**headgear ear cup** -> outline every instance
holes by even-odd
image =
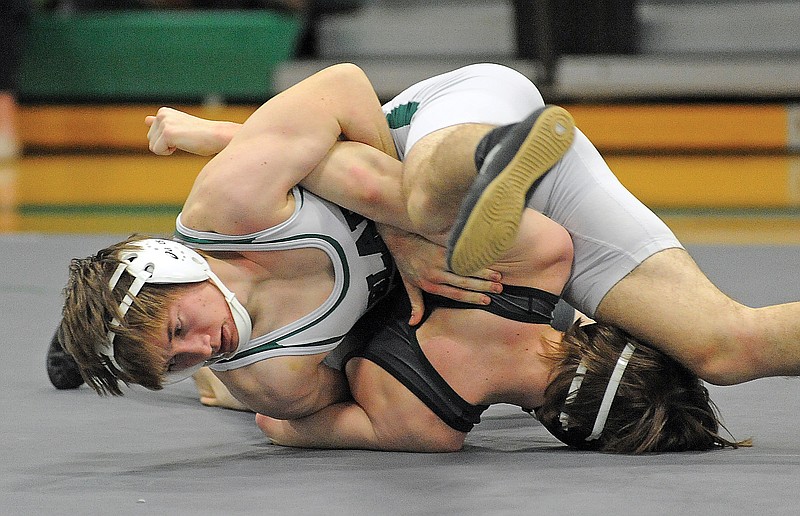
[[[174,284],[197,283],[209,280],[220,290],[229,306],[239,335],[238,348],[250,340],[252,328],[251,320],[245,309],[232,293],[212,271],[207,261],[196,251],[180,243],[164,239],[145,239],[132,243],[134,249],[123,252],[119,258],[121,262],[109,282],[109,287],[113,290],[124,273],[131,275],[134,279],[119,305],[119,319],[115,316],[110,322],[111,329],[108,333],[108,339],[97,347],[96,352],[105,357],[116,369],[123,370],[116,361],[113,346],[115,335],[113,328],[119,325],[142,287],[148,283],[159,284]],[[180,375],[168,379],[169,383],[181,380],[191,375],[192,370],[186,370]],[[234,355],[230,353],[224,356],[214,357],[214,361]]]
[[[576,369],[568,390],[564,395],[564,399],[560,413],[554,421],[541,421],[547,430],[557,438],[569,446],[585,450],[598,449],[601,445],[601,438],[614,400],[616,396],[624,373],[636,347],[633,343],[628,342],[621,351],[606,384],[599,402],[595,405],[590,394],[589,399],[582,398],[580,404],[583,410],[595,410],[586,408],[587,402],[598,408],[590,427],[585,423],[586,419],[582,417],[583,423],[575,424],[574,410],[570,410],[578,401],[581,393],[586,390],[584,384],[590,368],[585,354]],[[589,325],[584,327],[585,332],[590,338],[594,338],[598,325]],[[589,382],[596,383],[603,380],[596,375]],[[588,392],[597,392],[590,388]]]

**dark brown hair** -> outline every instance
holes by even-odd
[[[711,400],[707,389],[696,375],[670,357],[619,329],[603,324],[580,326],[576,323],[565,334],[561,345],[557,345],[548,356],[557,363],[546,391],[544,405],[536,410],[536,417],[554,436],[571,447],[609,452],[634,454],[652,452],[701,450],[749,445],[749,441],[733,442],[719,436],[719,430],[724,427],[720,422],[717,409]],[[605,426],[599,438],[588,441],[610,378],[623,349],[627,344],[633,344],[635,348],[622,377]],[[587,368],[576,396],[565,404],[576,371],[581,360]]]

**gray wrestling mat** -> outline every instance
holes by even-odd
[[[159,515],[208,514],[615,514],[797,514],[800,510],[800,443],[797,438],[800,419],[800,380],[773,378],[728,388],[712,388],[712,394],[735,438],[754,437],[752,449],[632,457],[570,451],[556,443],[534,420],[514,407],[502,406],[491,408],[469,437],[464,452],[434,455],[356,451],[320,451],[283,448],[267,444],[250,414],[203,407],[197,402],[191,381],[155,393],[133,388],[123,398],[101,399],[86,387],[73,391],[56,391],[45,376],[44,353],[60,314],[60,297],[69,258],[87,255],[112,242],[116,237],[79,236],[1,235],[0,240],[0,319],[3,324],[0,468],[0,514]],[[800,247],[692,246],[690,250],[702,267],[722,289],[753,306],[800,299]],[[692,321],[683,322],[690,332]]]

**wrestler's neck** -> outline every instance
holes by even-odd
[[[541,331],[533,332],[532,339],[519,343],[520,349],[519,355],[524,357],[519,368],[520,374],[516,375],[510,382],[501,402],[514,404],[524,408],[539,407],[544,403],[544,393],[551,380],[551,375],[555,362],[549,357],[554,349],[559,346],[563,338],[563,333],[547,325],[536,325]]]

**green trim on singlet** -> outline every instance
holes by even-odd
[[[226,245],[230,244],[243,245],[258,243],[267,243],[280,242],[280,240],[265,242],[255,242],[256,237],[252,237],[236,239],[217,240],[213,239],[199,238],[188,236],[176,229],[173,235],[179,238],[181,242],[199,245]]]
[[[386,116],[387,121],[390,129],[395,129],[409,125],[413,116],[417,110],[419,105],[419,102],[411,102],[399,105],[392,109]]]
[[[293,332],[293,333],[272,341],[260,345],[237,354],[233,357],[227,360],[222,360],[217,363],[221,364],[245,358],[255,354],[278,349],[303,348],[320,346],[337,342],[343,339],[345,335],[330,338],[315,342],[300,345],[284,346],[277,342],[288,337],[298,332]],[[322,319],[321,317],[314,322],[316,322]]]
[[[177,226],[174,231],[173,236],[177,237],[179,240],[199,245],[207,244],[210,245],[229,244],[229,243],[241,245],[253,244],[259,236],[236,239],[228,239],[222,240],[198,238],[192,237],[181,232]],[[296,208],[296,211],[301,210],[305,201],[304,190],[299,187],[295,187],[295,188],[299,194],[299,208]],[[259,242],[262,243],[267,243],[287,241],[295,237],[291,237],[281,240],[271,240],[268,242]],[[302,237],[315,236],[311,234],[303,234]],[[338,246],[337,242],[334,246]],[[223,235],[227,237],[229,235]]]
[[[343,285],[339,297],[335,302],[325,313],[321,314],[307,324],[278,338],[238,353],[229,359],[219,361],[220,364],[231,362],[262,352],[282,348],[299,348],[324,345],[341,340],[345,335],[326,339],[317,342],[292,346],[282,346],[279,342],[304,331],[330,316],[342,302],[348,293],[350,281],[350,270],[346,254],[338,241],[326,235],[307,233],[286,238],[256,243],[277,243],[313,238],[327,242],[333,247],[343,266]],[[255,238],[220,241],[207,239],[189,238],[185,241],[199,244],[219,244],[238,243],[242,244],[255,243]]]

